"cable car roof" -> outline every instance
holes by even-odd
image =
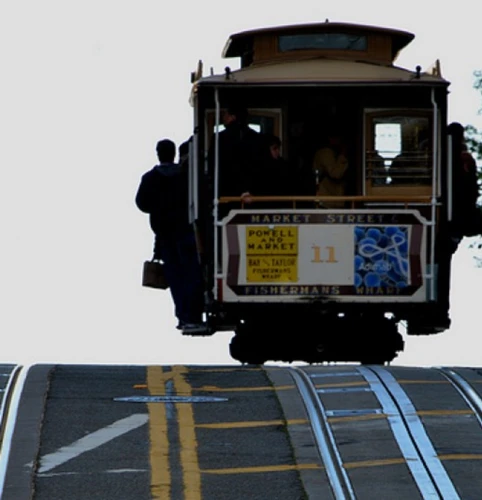
[[[260,65],[255,65],[221,74],[201,77],[195,84],[201,86],[208,85],[233,85],[237,83],[241,84],[264,85],[288,84],[292,85],[303,84],[378,84],[388,83],[395,84],[399,83],[442,84],[446,85],[450,83],[442,77],[438,68],[432,72],[417,72],[416,69],[410,70],[401,67],[348,60],[342,60],[326,59],[317,57],[312,59],[273,62]]]
[[[238,57],[242,57],[247,53],[253,52],[256,40],[267,37],[276,38],[292,35],[340,33],[350,33],[356,35],[377,35],[385,39],[390,40],[391,45],[390,52],[392,61],[396,60],[397,54],[414,39],[415,35],[409,32],[397,29],[367,25],[348,23],[331,22],[327,19],[325,22],[304,24],[277,26],[250,30],[237,33],[231,35],[226,43],[222,53],[222,57],[227,58]]]

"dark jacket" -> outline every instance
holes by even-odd
[[[219,159],[220,163],[219,182],[219,196],[239,196],[243,193],[252,190],[253,178],[260,166],[267,156],[268,152],[261,135],[247,125],[239,123],[235,121],[226,126],[224,130],[219,133]],[[215,137],[214,135],[209,149],[208,158],[209,164],[212,169],[214,165],[215,143]]]
[[[452,185],[453,193],[453,218],[452,229],[459,237],[464,236],[474,236],[482,233],[482,219],[480,210],[477,206],[477,202],[479,195],[479,188],[477,178],[477,166],[475,160],[472,156],[466,149],[464,145],[454,144],[452,161],[453,167]]]
[[[143,175],[135,199],[137,207],[144,213],[148,213],[151,227],[156,236],[169,237],[185,231],[190,227],[188,215],[188,186],[187,171],[178,164],[162,164],[154,167]]]
[[[279,159],[270,158],[261,166],[256,174],[256,184],[252,190],[252,194],[258,196],[283,196],[295,194],[293,174],[287,161],[280,157]]]

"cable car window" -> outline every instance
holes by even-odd
[[[426,186],[432,184],[432,155],[431,118],[428,113],[415,111],[403,113],[385,111],[371,115],[367,125],[367,145],[366,152],[367,180],[371,181],[371,187],[392,186]]]
[[[278,40],[279,52],[286,52],[296,50],[312,50],[327,49],[346,50],[367,51],[367,37],[340,33],[316,33],[314,34],[290,35],[279,36]]]
[[[401,153],[401,125],[397,123],[375,123],[375,149],[382,154],[382,156],[388,160],[387,162],[389,166],[391,160]]]
[[[248,125],[249,127],[259,133],[261,132],[262,127],[257,123],[253,123],[249,122]],[[219,133],[225,129],[225,126],[222,124],[220,124],[218,128]],[[216,130],[216,126],[214,124],[213,126],[212,132],[213,134]]]
[[[273,134],[281,137],[281,110],[277,109],[262,109],[250,108],[249,110],[248,123],[249,127],[258,132],[268,134]],[[216,129],[215,120],[215,110],[206,110],[207,139],[209,145],[209,142]],[[224,130],[224,124],[219,124],[219,131]]]

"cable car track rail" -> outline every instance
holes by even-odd
[[[347,427],[370,417],[379,422],[381,417],[387,424],[387,430],[394,440],[394,444],[401,454],[398,463],[404,463],[413,481],[413,485],[424,499],[445,499],[456,500],[461,498],[442,462],[416,407],[399,382],[388,369],[377,366],[358,366],[352,371],[339,374],[354,377],[362,377],[365,381],[348,384],[344,387],[336,383],[332,388],[318,388],[312,379],[326,375],[323,373],[295,367],[290,369],[291,376],[295,381],[306,409],[318,451],[329,478],[334,498],[360,498],[355,478],[351,471],[363,466],[363,463],[389,463],[389,459],[380,459],[375,445],[372,460],[352,462],[344,446],[347,441]],[[346,401],[352,401],[356,404],[357,400],[348,396],[349,392],[374,396],[380,405],[379,409],[364,409],[360,406],[353,410],[330,410],[328,398],[324,403],[324,398],[338,393],[347,395],[348,400],[341,396]],[[482,400],[460,376],[450,370],[441,369],[442,372],[456,388],[464,400],[477,415],[478,421],[482,426]]]
[[[296,384],[310,419],[310,423],[313,431],[319,453],[326,469],[333,492],[335,498],[340,500],[356,498],[354,491],[343,465],[336,443],[327,420],[325,410],[316,392],[316,388],[309,376],[301,369],[294,367],[290,371],[293,378]]]
[[[2,398],[0,408],[0,443],[3,443],[7,422],[8,416],[8,412],[11,404],[15,386],[18,376],[22,369],[22,365],[16,365],[13,369],[8,376],[8,381],[5,387],[2,391]]]
[[[439,370],[453,385],[474,413],[474,415],[482,428],[482,399],[470,384],[458,374],[454,371],[448,368],[439,368]]]
[[[423,498],[444,499],[456,500],[460,498],[454,486],[440,460],[428,436],[415,408],[407,395],[398,382],[388,370],[376,366],[369,367],[359,367],[358,370],[368,382],[382,406],[383,410],[387,417],[397,442]]]
[[[9,378],[3,393],[0,409],[0,497],[2,499],[11,447],[11,443],[15,427],[21,395],[29,369],[29,367],[25,367],[21,365],[15,365],[8,376]]]

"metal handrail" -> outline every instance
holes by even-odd
[[[399,195],[395,196],[381,195],[374,195],[362,196],[355,195],[351,196],[249,196],[249,203],[245,197],[237,196],[224,196],[219,198],[218,204],[235,203],[240,203],[242,209],[252,203],[259,202],[263,203],[276,202],[292,202],[295,209],[296,203],[309,202],[313,203],[313,208],[331,208],[322,206],[324,202],[351,202],[351,209],[357,203],[371,203],[375,202],[388,204],[401,203],[407,206],[411,204],[425,204],[430,205],[432,201],[431,196],[425,195]]]

